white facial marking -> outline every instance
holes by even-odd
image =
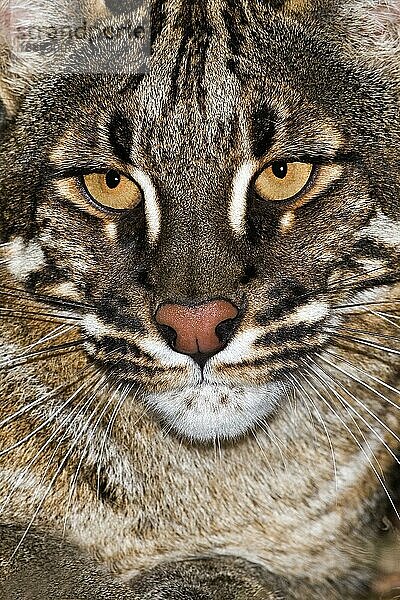
[[[116,240],[117,236],[117,227],[115,222],[110,222],[106,224],[104,229],[106,237],[111,241],[113,242]]]
[[[249,161],[241,166],[235,176],[232,187],[232,197],[229,209],[229,218],[230,224],[234,232],[239,235],[243,235],[245,232],[245,221],[247,205],[247,193],[250,181],[256,170],[256,163]]]
[[[287,233],[293,227],[295,220],[295,216],[294,212],[290,211],[287,211],[282,217],[280,223],[281,232],[283,233]]]
[[[329,312],[329,306],[326,302],[315,301],[308,304],[297,309],[293,315],[289,318],[290,324],[297,323],[308,323],[310,324],[315,323],[323,319],[328,316]]]
[[[135,169],[132,173],[132,176],[141,188],[144,194],[145,211],[149,235],[151,243],[155,243],[159,235],[161,223],[161,213],[157,198],[157,193],[149,176],[139,169]]]
[[[22,238],[18,237],[9,244],[5,258],[7,267],[10,273],[18,280],[22,282],[25,281],[30,274],[38,271],[44,267],[46,263],[44,254],[40,246],[37,242],[32,241],[27,244],[26,245]]]
[[[207,362],[204,371],[205,378],[211,372],[214,365],[217,364],[233,364],[240,363],[243,359],[243,357],[250,358],[254,343],[265,332],[264,329],[258,328],[254,328],[246,330],[242,333],[236,335],[225,348]]]
[[[97,317],[97,316],[90,314],[86,314],[82,319],[82,325],[87,333],[95,337],[109,334],[109,330]]]
[[[396,247],[400,247],[400,221],[394,221],[382,213],[378,213],[378,216],[371,220],[368,226],[360,230],[360,237],[367,235],[385,244]]]
[[[252,427],[273,412],[280,398],[282,391],[281,386],[274,383],[258,386],[251,386],[245,385],[232,387],[227,385],[202,383],[201,385],[189,386],[168,392],[157,394],[150,394],[145,397],[146,404],[172,424],[176,432],[193,441],[206,442],[215,440],[236,438],[244,434]]]
[[[193,361],[189,356],[173,351],[165,344],[157,340],[151,339],[142,339],[138,344],[139,348],[158,359],[166,367],[188,367],[193,369],[194,365]]]

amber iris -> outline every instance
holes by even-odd
[[[142,201],[142,192],[138,185],[132,180],[116,170],[110,170],[105,173],[92,173],[84,176],[84,183],[87,191],[94,202],[106,208],[117,210],[128,210],[137,206]]]
[[[308,163],[294,162],[276,161],[262,171],[255,182],[255,190],[258,196],[267,201],[276,201],[289,200],[298,196],[302,191],[306,189],[313,172],[313,165]]]

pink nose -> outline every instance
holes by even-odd
[[[191,307],[175,304],[167,304],[160,307],[156,314],[156,320],[158,324],[167,326],[176,332],[176,340],[174,344],[174,349],[179,352],[190,355],[200,353],[205,354],[218,352],[224,345],[217,336],[216,329],[219,325],[225,321],[233,319],[238,316],[238,309],[228,301],[218,300]]]

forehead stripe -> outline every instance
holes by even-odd
[[[235,176],[232,188],[232,196],[229,211],[229,218],[230,224],[234,232],[239,235],[243,235],[245,232],[245,224],[247,205],[247,193],[250,182],[256,167],[254,162],[247,162],[240,167]]]
[[[161,213],[157,198],[157,194],[155,189],[149,176],[139,169],[135,169],[132,173],[133,177],[142,189],[144,196],[145,212],[150,242],[154,244],[157,240],[160,232],[161,220]]]

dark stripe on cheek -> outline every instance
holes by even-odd
[[[105,324],[111,324],[116,329],[120,331],[128,331],[131,333],[138,333],[145,334],[146,330],[138,317],[132,315],[122,314],[117,307],[108,305],[103,305],[98,308],[98,315]]]
[[[42,286],[54,285],[58,283],[62,283],[70,281],[70,276],[69,272],[65,269],[59,268],[53,264],[49,264],[43,269],[30,274],[27,278],[25,285],[26,289],[34,292],[36,290]]]
[[[283,282],[271,290],[270,295],[270,302],[267,308],[257,314],[256,319],[257,324],[262,325],[267,325],[272,321],[276,320],[297,308],[308,302],[311,292],[306,288],[300,284],[294,281],[289,281],[287,282]]]
[[[314,335],[317,333],[317,325],[315,324],[311,325],[303,323],[295,326],[291,326],[279,329],[277,332],[265,333],[262,337],[257,340],[255,344],[257,346],[270,346],[276,344],[282,344],[288,342],[296,342],[303,339],[307,336]]]
[[[378,242],[372,238],[365,237],[365,238],[360,239],[354,247],[354,255],[377,259],[390,260],[392,256],[393,250],[388,249],[382,244]]]

